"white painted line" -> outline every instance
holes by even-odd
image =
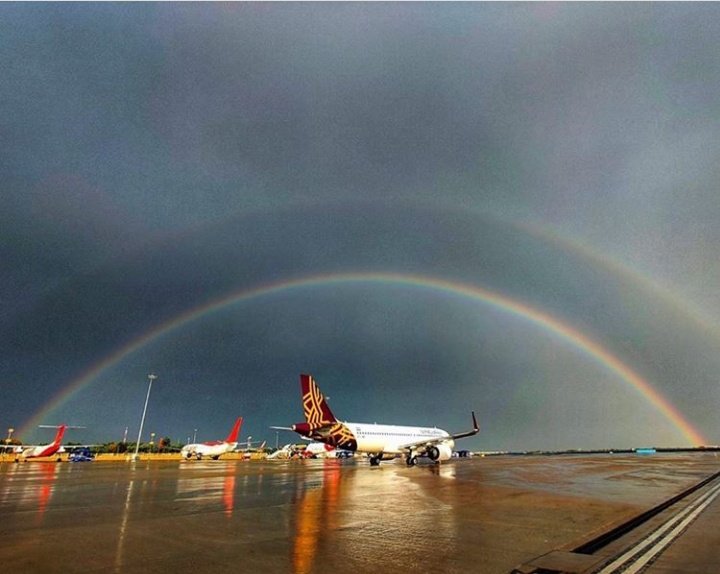
[[[649,550],[646,555],[640,557],[625,570],[623,570],[623,574],[631,574],[636,573],[676,538],[720,493],[720,483],[695,501],[680,513],[674,516],[638,544],[630,549],[600,570],[597,574],[614,574],[653,544],[658,546]]]
[[[716,489],[714,493],[700,506],[696,508],[693,512],[678,525],[652,549],[642,556],[625,571],[628,574],[635,574],[638,572],[677,538],[692,521],[720,494],[720,490]]]

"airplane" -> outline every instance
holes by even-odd
[[[306,445],[300,445],[291,443],[286,445],[267,456],[265,460],[282,460],[294,458],[345,458],[353,455],[350,451],[339,450],[329,444],[321,442],[310,442]],[[291,430],[288,428],[283,428],[283,430]]]
[[[49,425],[39,425],[40,428],[56,428],[57,432],[52,442],[44,445],[32,445],[4,446],[5,449],[12,449],[16,457],[16,461],[42,457],[50,457],[54,455],[58,455],[56,460],[60,461],[60,454],[65,453],[66,449],[62,446],[61,442],[65,432],[69,428],[85,428],[62,424],[57,426]],[[71,448],[89,447],[94,445],[78,445]]]
[[[415,466],[418,455],[425,455],[436,463],[451,459],[455,440],[477,434],[479,430],[474,411],[472,412],[473,430],[452,435],[443,430],[433,427],[417,427],[393,425],[380,425],[373,423],[355,423],[338,421],[330,410],[328,404],[311,375],[300,374],[302,399],[305,421],[288,427],[271,427],[282,430],[293,430],[305,438],[322,442],[337,448],[368,454],[371,466],[378,466],[381,460],[388,460],[403,454],[408,466]]]
[[[321,442],[309,442],[304,450],[305,456],[309,458],[344,458],[353,455],[350,451],[335,448],[332,444]]]
[[[245,446],[244,449],[241,445],[236,448],[236,452],[243,453],[243,460],[248,460],[252,459],[254,454],[263,453],[264,455],[265,451],[266,441],[253,441],[249,440],[253,437],[248,437],[247,441],[244,442]],[[259,446],[254,447],[251,445],[259,443]]]
[[[297,450],[294,444],[286,444],[286,445],[272,453],[267,456],[266,460],[281,460],[290,459],[297,451]]]
[[[190,459],[194,456],[198,461],[205,457],[209,457],[215,461],[223,454],[231,452],[237,448],[238,444],[237,440],[243,420],[243,417],[238,417],[226,439],[222,441],[213,441],[201,443],[188,444],[183,447],[180,452],[183,458]]]

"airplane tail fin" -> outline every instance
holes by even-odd
[[[301,387],[303,407],[306,422],[312,425],[319,425],[336,422],[336,419],[329,407],[325,398],[319,389],[311,375],[301,374],[300,378],[301,382]]]
[[[56,435],[53,441],[54,444],[60,444],[67,428],[67,426],[65,425],[60,425],[58,428]]]
[[[60,444],[65,433],[66,429],[84,429],[84,426],[71,426],[66,424],[58,425],[48,425],[42,424],[37,426],[40,428],[53,428],[57,429],[56,434],[51,444]]]
[[[233,443],[237,441],[240,431],[241,426],[243,421],[243,417],[238,417],[234,424],[230,433],[224,441],[228,443]]]

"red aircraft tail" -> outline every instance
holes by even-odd
[[[324,424],[337,422],[326,401],[311,375],[303,374],[300,377],[303,408],[306,421],[312,426],[323,426]]]
[[[53,440],[52,444],[55,445],[59,445],[61,442],[65,432],[67,428],[67,425],[62,424],[64,425],[60,425],[56,428],[58,429],[54,439]]]
[[[237,441],[240,431],[241,426],[243,421],[243,417],[238,417],[234,424],[230,433],[224,441],[228,443],[233,443]]]

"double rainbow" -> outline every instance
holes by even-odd
[[[421,275],[377,272],[360,273],[339,273],[307,276],[259,286],[232,293],[182,313],[148,331],[123,346],[90,367],[78,378],[71,382],[53,397],[19,429],[23,433],[48,417],[49,413],[63,405],[74,395],[90,384],[104,371],[146,345],[202,317],[216,313],[229,306],[254,299],[284,292],[308,288],[348,284],[363,284],[396,285],[445,293],[486,304],[531,322],[562,339],[585,353],[624,381],[671,423],[689,444],[694,446],[706,444],[706,439],[677,409],[674,405],[646,380],[608,350],[576,329],[544,312],[511,298],[474,285]]]

